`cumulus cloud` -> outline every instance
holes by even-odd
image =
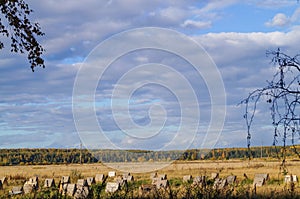
[[[230,145],[231,141],[237,144],[245,143],[245,137],[235,137],[235,141],[229,138],[231,134],[245,131],[245,124],[242,117],[245,111],[242,107],[238,107],[237,104],[249,94],[252,90],[266,86],[266,80],[271,80],[276,70],[276,67],[270,63],[270,59],[265,57],[266,50],[273,50],[284,45],[284,50],[296,54],[300,50],[293,44],[300,42],[300,38],[296,36],[300,34],[300,29],[295,29],[286,33],[279,32],[259,33],[236,33],[232,32],[226,33],[211,33],[194,37],[207,51],[216,63],[220,70],[224,81],[227,95],[227,116],[225,126],[220,139],[218,145],[226,144]],[[258,136],[259,132],[264,131],[263,126],[268,126],[271,122],[269,116],[269,110],[266,104],[261,103],[259,107],[261,113],[257,115],[256,114],[253,131],[258,138],[253,140],[253,144],[259,145],[261,136]],[[269,135],[271,138],[272,133],[271,129]]]
[[[271,21],[265,23],[267,24],[264,25],[271,27],[281,27],[285,26],[289,24],[291,20],[286,15],[282,13],[279,13],[275,15]]]
[[[291,16],[287,16],[283,13],[278,13],[269,21],[265,23],[266,26],[271,27],[282,27],[290,25],[294,25],[295,24],[299,21],[300,13],[300,8],[297,8]]]
[[[29,4],[34,11],[32,18],[40,23],[46,34],[41,40],[46,49],[45,58],[47,67],[32,73],[26,66],[26,56],[11,55],[8,49],[2,50],[0,56],[0,147],[40,147],[55,146],[64,147],[64,142],[69,148],[78,146],[79,141],[72,115],[72,96],[73,86],[80,64],[96,45],[114,34],[127,29],[148,26],[155,26],[175,29],[198,36],[192,37],[203,46],[216,63],[222,75],[226,87],[228,111],[225,126],[220,141],[229,145],[233,145],[244,142],[244,138],[236,135],[243,131],[242,109],[236,108],[236,104],[252,89],[265,85],[265,79],[272,75],[272,67],[268,65],[269,61],[265,56],[265,50],[283,47],[290,52],[296,52],[297,48],[294,44],[299,42],[299,29],[294,28],[286,33],[280,32],[265,33],[261,32],[251,32],[247,33],[231,32],[210,33],[199,35],[199,31],[208,30],[214,27],[214,23],[224,17],[225,9],[236,4],[237,0],[211,1],[196,2],[191,0],[187,1],[160,0],[148,1],[134,0],[130,1],[116,0],[103,1],[89,0],[83,3],[67,0],[62,3],[52,0],[43,2],[36,0],[29,0]],[[202,139],[208,127],[211,114],[210,96],[202,76],[195,76],[195,72],[186,61],[167,52],[137,52],[115,61],[106,73],[103,84],[99,84],[95,95],[96,101],[95,105],[97,117],[102,128],[107,132],[107,136],[125,148],[128,143],[137,148],[148,147],[153,149],[155,144],[159,142],[158,146],[164,146],[172,137],[180,118],[179,106],[175,96],[165,88],[163,89],[153,85],[136,90],[132,96],[130,113],[134,122],[146,126],[150,123],[149,110],[152,103],[160,103],[166,108],[168,117],[167,126],[159,141],[153,139],[148,142],[134,143],[130,137],[122,137],[115,122],[110,109],[110,99],[112,95],[112,90],[118,79],[131,67],[146,63],[159,63],[171,66],[188,78],[192,85],[200,102],[200,122],[198,136]],[[300,12],[298,8],[291,17],[277,14],[268,24],[280,26],[298,21]],[[167,79],[178,88],[188,102],[189,98],[181,87],[180,81],[174,75],[167,73],[158,74],[157,78]],[[145,76],[142,74],[133,80],[142,81]],[[182,135],[179,138],[183,145],[186,141]],[[263,121],[266,116],[260,115],[258,121]],[[134,86],[136,82],[129,82],[127,87]],[[91,74],[87,82],[97,74]],[[182,147],[179,141],[176,147]],[[235,139],[227,138],[234,135]],[[196,142],[194,148],[200,145]],[[193,109],[192,105],[186,109]],[[110,50],[115,50],[113,45]],[[120,104],[125,102],[121,99]]]

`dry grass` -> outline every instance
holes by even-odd
[[[7,176],[10,180],[10,185],[23,183],[25,179],[37,175],[40,179],[42,184],[45,178],[50,178],[54,177],[57,183],[62,176],[69,175],[76,170],[79,173],[84,177],[94,176],[98,173],[103,173],[107,175],[108,171],[115,170],[119,174],[129,170],[134,176],[136,180],[142,180],[145,182],[151,182],[149,177],[151,172],[143,172],[135,173],[131,171],[139,171],[153,169],[152,172],[156,171],[161,174],[163,173],[167,174],[168,179],[181,179],[185,175],[197,176],[202,175],[210,176],[212,172],[216,172],[220,173],[220,177],[224,177],[230,175],[236,175],[239,182],[243,181],[245,173],[250,179],[253,179],[255,173],[269,173],[271,179],[267,186],[262,188],[258,188],[258,192],[265,192],[270,193],[275,190],[284,190],[283,175],[279,170],[280,162],[270,160],[256,159],[258,160],[247,161],[239,160],[217,161],[177,161],[162,169],[156,169],[161,167],[161,163],[118,163],[110,164],[108,165],[114,168],[110,168],[106,165],[100,164],[91,164],[49,165],[25,166],[4,166],[0,167],[0,176]],[[288,160],[287,162],[289,174],[294,174],[300,177],[300,161],[296,161]],[[296,191],[300,191],[299,183],[296,187]]]
[[[253,178],[255,173],[269,173],[271,178],[277,178],[279,173],[280,161],[261,160],[256,160],[247,161],[239,160],[215,161],[208,160],[200,161],[177,161],[161,169],[161,163],[113,163],[104,165],[99,163],[95,164],[89,164],[49,165],[21,166],[0,166],[0,176],[17,176],[15,175],[23,176],[28,178],[36,175],[41,178],[52,177],[59,179],[62,175],[69,175],[72,171],[76,170],[86,177],[93,176],[98,173],[107,173],[109,171],[114,170],[119,171],[119,174],[128,171],[132,173],[136,176],[144,176],[148,179],[151,172],[156,171],[159,173],[166,173],[169,178],[180,177],[190,174],[194,176],[201,175],[209,175],[213,172],[219,172],[221,177],[233,174],[239,177],[243,177],[244,172],[249,178]],[[287,160],[288,172],[295,175],[300,176],[300,161],[297,161]],[[134,171],[139,171],[138,173]],[[147,171],[149,172],[142,172]]]

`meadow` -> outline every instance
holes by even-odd
[[[170,184],[171,196],[169,192],[161,193],[156,195],[146,196],[150,198],[154,197],[171,198],[204,198],[225,197],[238,198],[242,197],[246,198],[265,197],[279,198],[283,197],[290,198],[300,198],[300,187],[298,182],[292,188],[288,185],[284,183],[284,173],[300,176],[300,163],[299,159],[288,159],[286,163],[287,168],[286,172],[280,169],[281,162],[274,159],[264,159],[259,158],[250,160],[242,160],[238,159],[232,160],[206,160],[184,161],[176,161],[166,167],[159,169],[163,163],[159,162],[146,163],[140,162],[128,162],[110,163],[104,164],[100,163],[86,164],[71,164],[49,165],[30,165],[0,166],[0,176],[6,176],[9,182],[0,193],[2,198],[6,198],[8,192],[13,186],[20,185],[33,176],[38,176],[42,187],[45,178],[54,178],[55,182],[59,182],[62,176],[70,176],[73,184],[80,178],[93,177],[97,174],[101,173],[106,174],[110,171],[116,171],[117,175],[121,175],[129,170],[134,177],[135,181],[132,186],[132,190],[131,194],[121,192],[117,193],[126,195],[107,195],[100,189],[101,197],[114,198],[114,197],[137,198],[141,197],[138,193],[138,187],[144,184],[151,184],[150,174],[156,172],[159,174],[166,174]],[[203,191],[199,193],[200,187],[197,193],[192,191],[192,184],[182,182],[182,177],[186,175],[199,176],[205,176],[209,179],[212,173],[219,173],[219,177],[224,178],[230,175],[236,175],[237,179],[236,186],[231,188],[228,193],[212,193],[205,195]],[[253,188],[253,178],[256,173],[269,173],[270,179],[264,186]],[[21,196],[27,198],[37,198],[36,194],[29,196]],[[57,198],[57,196],[52,196],[48,195],[44,198]],[[135,171],[143,171],[147,170],[150,172],[132,172]],[[212,192],[211,187],[205,187]],[[110,177],[107,181],[113,181]],[[103,190],[104,184],[101,185]],[[190,193],[186,192],[190,189]],[[90,198],[98,198],[93,196]]]

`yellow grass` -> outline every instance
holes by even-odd
[[[268,160],[258,160],[230,160],[224,161],[218,160],[214,161],[210,160],[194,161],[177,161],[162,169],[158,169],[157,163],[117,163],[103,164],[99,163],[93,164],[86,164],[50,165],[4,166],[0,166],[0,176],[10,176],[19,175],[29,177],[36,175],[41,178],[50,177],[59,178],[64,175],[70,175],[71,172],[75,170],[79,171],[84,177],[93,176],[98,173],[103,173],[107,174],[108,171],[116,170],[119,174],[128,171],[137,176],[141,175],[150,174],[151,173],[150,169],[159,173],[166,173],[170,177],[180,177],[190,174],[194,176],[201,175],[210,175],[211,172],[219,172],[221,177],[233,174],[241,178],[245,172],[249,178],[253,177],[255,173],[269,173],[271,178],[275,178],[278,177],[279,169],[281,163],[275,160],[272,161]],[[296,161],[288,160],[287,163],[288,173],[300,176],[300,161]],[[140,168],[138,171],[144,171],[139,167],[145,167],[146,164],[149,168],[144,172],[135,173],[133,167]]]
[[[265,186],[265,188],[284,188],[283,180],[284,176],[279,169],[280,165],[280,161],[259,159],[256,160],[239,160],[217,161],[208,160],[198,161],[180,161],[174,162],[168,166],[159,170],[153,170],[152,172],[156,171],[160,174],[167,174],[168,179],[176,178],[181,180],[184,175],[198,176],[203,175],[210,176],[212,172],[218,172],[221,178],[230,175],[236,175],[238,181],[242,181],[245,173],[251,180],[256,173],[269,173],[271,180],[280,180],[280,185],[276,184]],[[150,182],[150,172],[133,173],[132,168],[145,168],[146,164],[148,167],[148,172],[152,165],[154,169],[160,166],[160,164],[150,163],[152,164],[138,163],[115,163],[113,164],[107,164],[114,168],[110,168],[106,165],[100,164],[90,164],[50,165],[22,166],[0,166],[0,176],[12,177],[18,175],[28,178],[36,175],[40,177],[40,181],[42,184],[45,178],[54,178],[57,183],[61,177],[61,176],[70,175],[72,171],[76,170],[85,177],[94,176],[98,173],[102,173],[106,174],[110,171],[115,170],[120,176],[127,169],[131,168],[132,174],[136,179],[143,180],[147,180]],[[287,160],[287,166],[289,174],[294,174],[300,177],[300,161]],[[299,185],[296,186],[297,191],[300,191]]]

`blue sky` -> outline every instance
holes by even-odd
[[[293,55],[299,53],[300,33],[300,4],[292,0],[240,1],[236,0],[206,1],[183,1],[110,0],[106,1],[88,0],[84,2],[71,0],[61,1],[50,0],[46,1],[31,0],[27,1],[34,12],[31,16],[33,21],[38,21],[46,35],[40,39],[46,50],[45,56],[46,68],[32,73],[24,55],[11,54],[9,48],[2,49],[0,56],[0,148],[33,147],[79,147],[80,139],[73,116],[72,108],[73,90],[80,67],[84,67],[84,60],[88,61],[95,48],[105,40],[109,40],[113,35],[136,28],[155,27],[170,29],[186,35],[202,46],[214,62],[222,78],[226,95],[226,113],[224,125],[221,131],[207,133],[212,115],[211,92],[205,78],[198,75],[190,64],[169,52],[147,49],[130,52],[114,61],[104,75],[95,92],[95,103],[86,105],[95,107],[96,116],[105,137],[117,148],[142,148],[146,149],[177,148],[197,148],[205,146],[214,147],[246,147],[246,127],[243,118],[244,108],[236,105],[252,90],[266,85],[266,80],[271,78],[276,69],[265,55],[266,50],[273,50],[279,47],[288,54]],[[184,112],[177,97],[185,93],[184,104],[189,104],[192,97],[181,88],[184,84],[173,74],[147,71],[156,67],[146,64],[155,63],[171,67],[188,80],[197,100],[200,114],[197,132],[192,134],[192,129],[184,128],[186,134],[177,134],[177,130],[181,127],[181,121],[187,122],[187,126],[194,126],[197,121],[193,121],[195,106],[187,107],[187,116],[181,116]],[[272,130],[268,109],[262,102],[253,127],[253,145],[272,145]],[[130,91],[132,86],[144,81],[147,76],[146,71],[153,75],[148,82],[166,80],[160,84],[171,83],[172,87],[153,84],[147,84],[135,89],[128,101],[123,92]],[[119,97],[115,99],[118,115],[114,116],[110,106],[113,94],[113,90],[117,85],[120,90]],[[124,79],[124,84],[118,83],[122,76],[136,66],[141,66],[136,75],[129,79]],[[89,129],[89,117],[83,109],[82,114],[86,120],[82,128],[92,134]],[[91,74],[86,78],[86,82],[95,77]],[[130,121],[125,113],[127,107],[129,111]],[[128,126],[128,122],[133,122],[136,126]],[[106,147],[104,142],[96,146]],[[178,96],[174,94],[172,89],[179,92]],[[83,142],[94,139],[93,135]],[[162,119],[166,120],[160,128]],[[116,122],[116,116],[120,121]]]

